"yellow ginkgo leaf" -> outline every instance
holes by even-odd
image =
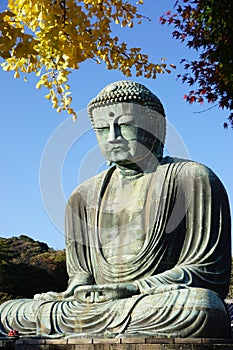
[[[143,4],[143,0],[137,0],[137,3],[127,0],[94,0],[72,1],[8,0],[8,10],[0,13],[0,56],[3,61],[0,66],[6,71],[14,71],[14,77],[19,78],[22,72],[25,82],[27,74],[34,73],[38,80],[36,84],[36,89],[45,88],[49,91],[44,97],[51,101],[52,105],[58,112],[65,111],[76,120],[76,115],[72,105],[72,96],[69,83],[69,74],[74,70],[79,69],[81,63],[88,60],[94,61],[98,64],[104,63],[107,69],[118,69],[128,78],[134,73],[138,76],[155,77],[156,73],[163,73],[166,66],[163,62],[165,58],[157,65],[150,62],[148,56],[141,52],[141,48],[133,47],[129,48],[125,42],[121,42],[120,36],[115,35],[112,24],[119,24],[123,27],[133,28],[134,23],[140,23],[143,18],[138,12],[138,5]],[[171,69],[176,66],[170,65]]]

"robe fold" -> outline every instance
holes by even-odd
[[[23,335],[28,333],[45,334],[73,334],[93,336],[148,335],[164,337],[230,337],[230,324],[223,300],[227,295],[230,277],[231,255],[229,204],[225,189],[215,174],[205,166],[194,162],[166,157],[155,170],[140,177],[125,178],[120,176],[115,166],[80,185],[72,194],[67,205],[66,216],[66,245],[67,269],[69,276],[69,287],[74,290],[80,285],[133,283],[139,288],[140,294],[133,297],[93,304],[84,304],[72,298],[61,301],[52,301],[19,300],[7,302],[0,306],[1,320],[1,333],[5,334],[11,329],[20,329]],[[125,195],[122,201],[118,192]],[[26,311],[20,312],[23,306]]]

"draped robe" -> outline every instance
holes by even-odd
[[[69,276],[69,286],[75,288],[83,285],[121,283],[135,283],[140,291],[139,295],[101,303],[88,304],[82,303],[73,297],[58,301],[29,300],[27,299],[10,301],[0,306],[1,320],[1,333],[5,334],[11,329],[16,329],[23,334],[77,334],[81,336],[97,336],[112,337],[124,335],[149,335],[161,337],[230,337],[230,324],[223,300],[227,295],[229,283],[231,258],[230,247],[230,219],[228,199],[222,183],[210,169],[198,163],[166,157],[154,171],[127,179],[114,167],[85,182],[74,191],[69,200],[66,213],[66,243],[67,269]],[[121,194],[125,192],[125,198],[121,201],[117,188]]]

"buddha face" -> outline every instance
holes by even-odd
[[[148,117],[145,107],[135,103],[117,103],[97,108],[93,110],[93,115],[94,127],[97,137],[97,138],[101,151],[107,160],[115,163],[121,165],[132,163],[137,163],[149,156],[156,140],[155,136],[152,134],[155,127],[155,122]]]

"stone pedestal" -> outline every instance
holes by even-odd
[[[3,350],[228,350],[233,349],[233,339],[220,339],[186,338],[188,339],[180,338],[136,338],[102,339],[82,339],[75,337],[70,338],[54,339],[25,338],[13,339],[4,338],[0,339],[0,349]]]

